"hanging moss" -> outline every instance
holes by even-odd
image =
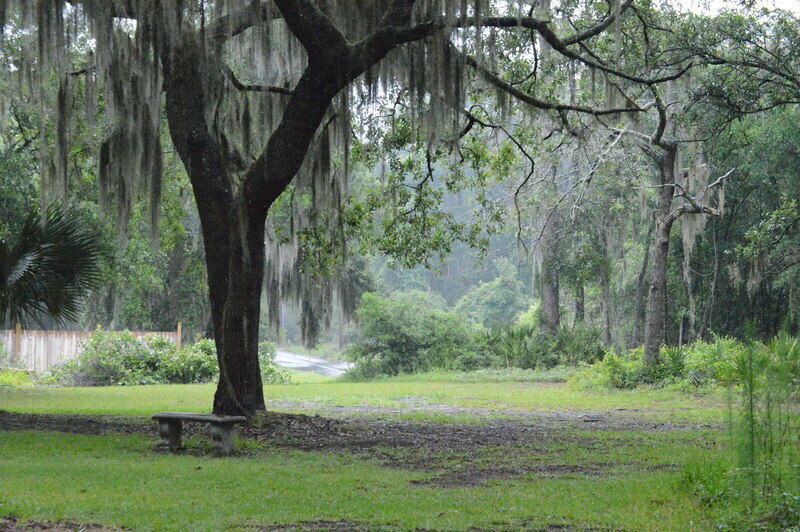
[[[55,132],[52,150],[42,144],[41,163],[44,195],[66,196],[74,93],[80,87],[88,129],[101,135],[98,174],[101,209],[116,220],[120,235],[125,240],[133,204],[139,196],[149,198],[151,236],[157,236],[161,197],[163,88],[161,54],[183,38],[198,38],[204,54],[199,54],[205,81],[201,91],[209,130],[222,149],[233,192],[237,192],[247,168],[257,158],[281,120],[290,95],[254,88],[270,86],[291,90],[308,64],[305,50],[273,10],[272,4],[249,0],[123,0],[85,0],[77,4],[58,0],[0,0],[0,26],[13,16],[16,24],[37,27],[36,50],[25,56],[32,68],[22,64],[16,73],[7,73],[23,91],[37,94],[47,78],[61,80],[55,96],[41,94],[42,116],[54,120]],[[493,66],[495,29],[474,28],[445,31],[393,51],[335,100],[293,184],[295,195],[313,197],[311,205],[295,204],[287,223],[289,238],[268,243],[266,282],[271,320],[277,324],[277,298],[293,299],[303,311],[303,323],[310,341],[330,319],[330,309],[336,300],[348,312],[356,305],[344,282],[319,280],[305,266],[299,234],[309,227],[346,257],[341,206],[347,194],[351,134],[351,99],[354,94],[368,102],[397,90],[401,80],[423,111],[414,115],[430,144],[453,142],[459,130],[459,118],[465,102],[465,64],[453,50],[467,51]],[[350,43],[370,35],[385,13],[389,0],[330,0],[321,7]],[[489,12],[489,0],[427,0],[416,2],[412,21],[442,21],[451,24]],[[90,49],[85,50],[80,83],[68,74],[75,72],[75,43],[85,42],[85,32],[91,33]],[[243,32],[236,27],[236,14],[249,8],[264,21]],[[98,101],[103,103],[103,118],[95,125]],[[136,21],[124,17],[128,7],[139,15]],[[217,35],[236,35],[220,45]],[[508,8],[522,17],[521,4]],[[218,24],[227,19],[227,28]]]

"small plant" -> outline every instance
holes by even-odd
[[[525,367],[520,365],[525,361],[535,369],[537,360],[531,360],[531,341],[536,331],[536,327],[526,324],[512,325],[503,327],[489,334],[486,338],[489,348],[495,352],[506,368],[515,367]]]

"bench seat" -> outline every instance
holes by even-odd
[[[153,415],[151,419],[158,421],[161,440],[155,449],[161,451],[175,451],[183,449],[181,442],[181,436],[183,422],[189,422],[206,423],[211,425],[212,448],[215,454],[221,456],[230,456],[233,452],[233,429],[235,424],[247,421],[245,416],[221,416],[210,414],[205,414],[174,412],[163,412]]]

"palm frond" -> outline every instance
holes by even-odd
[[[24,322],[29,318],[40,324],[43,317],[47,316],[62,324],[68,321],[77,319],[83,298],[99,284],[98,262],[101,241],[100,236],[89,231],[78,211],[52,205],[42,217],[37,208],[30,212],[19,232],[16,241],[9,243],[0,240],[0,321]]]

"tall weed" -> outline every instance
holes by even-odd
[[[754,344],[736,351],[731,367],[731,393],[729,433],[730,467],[706,470],[704,474],[697,474],[703,467],[697,464],[690,464],[684,473],[684,484],[710,504],[721,508],[724,518],[723,527],[739,529],[787,529],[800,526],[800,409],[798,403],[800,388],[798,361],[800,357],[800,344],[797,339],[782,334],[767,345]]]

